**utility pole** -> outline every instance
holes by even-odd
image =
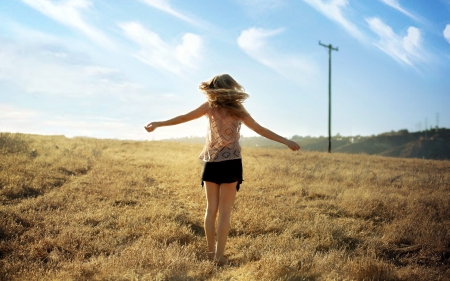
[[[333,47],[331,44],[327,45],[323,44],[319,41],[319,45],[328,48],[329,52],[329,94],[328,92],[329,96],[328,101],[329,101],[328,112],[329,110],[328,119],[328,133],[329,137],[328,146],[328,153],[331,153],[331,54],[332,50],[337,51],[338,51],[338,47],[334,48]]]
[[[436,129],[440,128],[439,127],[439,112],[437,112],[436,115]]]

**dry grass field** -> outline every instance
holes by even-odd
[[[202,145],[165,142],[141,142],[0,133],[0,279],[5,280],[450,280],[450,162],[300,151],[296,154],[286,149],[243,148],[244,182],[238,194],[232,217],[230,235],[225,254],[234,265],[217,268],[205,258],[206,243],[203,231],[205,200],[200,184],[201,163],[197,158]]]

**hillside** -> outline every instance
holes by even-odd
[[[244,180],[232,213],[230,234],[225,253],[233,265],[219,268],[206,259],[206,244],[202,222],[205,208],[205,198],[199,182],[202,167],[197,158],[203,144],[106,140],[0,133],[0,280],[316,280],[450,280],[450,161],[441,161],[306,151],[292,152],[286,149],[245,148],[243,152]]]
[[[398,146],[390,150],[384,151],[380,155],[386,156],[403,157],[414,158],[437,159],[441,160],[445,159],[450,160],[450,141],[442,140],[431,140],[427,139],[425,140],[418,140],[409,142],[403,145]]]
[[[358,154],[379,155],[392,157],[411,158],[433,159],[438,160],[450,160],[450,129],[443,128],[424,132],[418,132],[410,133],[405,130],[401,130],[397,132],[384,133],[377,136],[366,137],[360,136],[351,137],[335,136],[332,139],[332,152],[343,153]],[[302,150],[324,152],[328,151],[328,138],[324,137],[307,137],[295,136],[291,139],[301,144]],[[242,137],[240,142],[243,147],[283,148],[283,145],[261,137]],[[166,140],[189,143],[204,143],[204,137],[192,137],[188,138],[179,138]]]
[[[399,132],[395,133],[387,133],[376,136],[363,139],[361,141],[340,146],[332,150],[334,152],[359,154],[362,153],[372,155],[374,154],[386,156],[408,158],[417,158],[443,160],[450,159],[450,129],[440,129],[426,132],[412,133]]]

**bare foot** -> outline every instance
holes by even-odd
[[[222,266],[229,265],[229,261],[223,257],[219,258],[215,258],[214,263],[217,266]]]
[[[208,260],[213,261],[214,260],[215,254],[214,252],[206,252]]]

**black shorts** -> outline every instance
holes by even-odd
[[[204,181],[212,182],[217,184],[238,182],[236,188],[239,192],[240,185],[243,181],[243,174],[242,159],[235,159],[233,160],[227,160],[219,162],[204,162],[204,165],[202,175],[202,180],[201,185],[203,186]]]

